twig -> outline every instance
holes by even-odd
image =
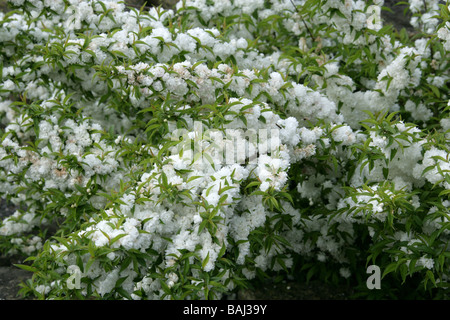
[[[290,0],[290,1],[299,15],[301,20],[302,21],[310,36],[312,41],[314,41],[314,37],[310,29],[307,25],[300,12],[297,7],[294,3],[293,0]]]

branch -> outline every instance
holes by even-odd
[[[299,15],[301,20],[302,21],[310,36],[312,41],[314,41],[314,37],[310,29],[307,25],[300,12],[297,7],[294,3],[293,0],[290,0],[290,1]]]

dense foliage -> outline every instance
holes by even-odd
[[[22,208],[0,223],[0,248],[4,254],[22,254],[28,257],[21,267],[34,273],[21,292],[45,299],[218,299],[266,275],[292,276],[304,280],[314,278],[353,285],[361,296],[372,298],[443,298],[450,274],[448,241],[450,233],[449,92],[450,9],[436,0],[409,0],[415,34],[383,25],[380,15],[384,0],[365,1],[355,0],[183,0],[173,10],[133,8],[120,1],[70,0],[10,0],[12,11],[0,15],[0,195]],[[382,270],[381,290],[368,290],[366,266],[374,264]]]

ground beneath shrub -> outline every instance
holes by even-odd
[[[0,300],[17,300],[22,298],[18,296],[18,292],[20,289],[19,284],[27,279],[31,277],[31,273],[14,266],[14,264],[19,264],[22,262],[20,257],[5,257],[0,255]],[[0,221],[4,218],[13,214],[17,208],[14,205],[8,204],[3,198],[0,202]]]
[[[0,258],[0,300],[20,300],[25,299],[18,295],[20,288],[20,283],[29,279],[32,275],[31,273],[13,266],[9,259]],[[1,265],[4,263],[6,265]]]
[[[243,290],[239,291],[236,298],[239,300],[351,300],[351,297],[354,292],[351,288],[343,287],[336,287],[317,281],[312,281],[308,283],[300,283],[292,281],[283,281],[285,282],[275,284],[272,280],[269,279],[261,286],[252,290]]]

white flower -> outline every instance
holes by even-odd
[[[381,7],[376,5],[371,5],[373,6],[369,6],[368,11],[369,17],[366,22],[367,22],[367,27],[370,29],[377,31],[381,29],[382,28],[381,11]]]
[[[428,269],[432,270],[434,266],[434,260],[430,258],[428,258],[424,256],[418,259],[416,265],[418,266],[422,266]]]
[[[350,270],[347,268],[343,267],[342,269],[341,267],[339,271],[341,276],[345,278],[349,278],[351,274]]]
[[[351,128],[350,126],[344,125],[345,126],[341,126],[336,129],[332,131],[333,139],[336,141],[343,142],[343,145],[349,145],[353,144],[356,140],[356,138],[355,134]]]

